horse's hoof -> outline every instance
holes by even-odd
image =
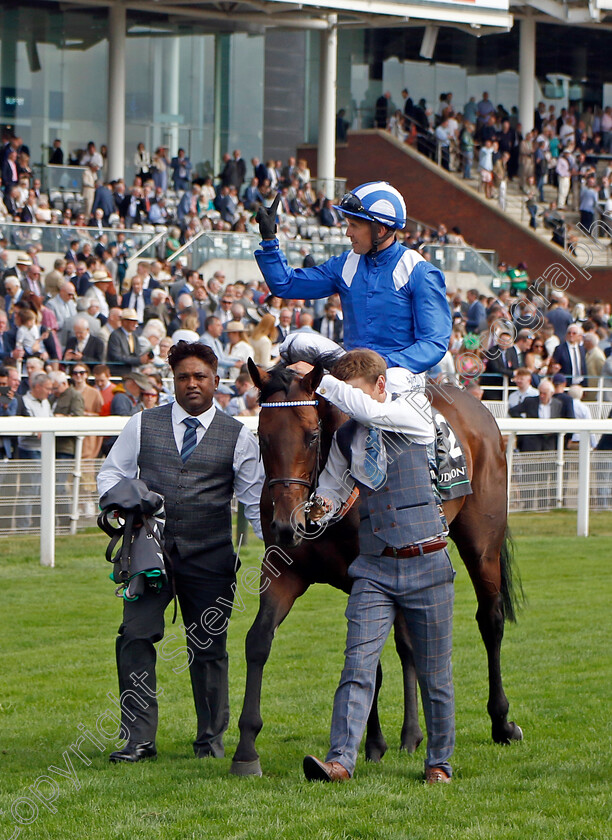
[[[510,740],[517,741],[523,741],[523,732],[520,726],[511,720],[510,725],[514,728],[510,736]]]
[[[492,735],[494,742],[499,744],[506,745],[510,744],[513,741],[519,741],[523,740],[523,732],[520,726],[514,722],[511,721],[506,723],[504,727],[501,731],[493,732]]]
[[[423,740],[423,734],[419,729],[419,732],[411,735],[402,735],[400,745],[400,750],[405,751],[411,754],[415,752]]]
[[[263,775],[259,759],[256,759],[252,761],[232,761],[230,769],[230,774],[241,776],[256,776],[260,777]]]
[[[366,742],[365,749],[365,755],[366,761],[376,763],[380,762],[387,750],[387,745],[385,741],[380,742]]]

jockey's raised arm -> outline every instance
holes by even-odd
[[[262,237],[261,248],[254,254],[268,286],[275,295],[287,298],[322,298],[338,292],[342,301],[344,321],[344,343],[347,350],[360,347],[372,349],[382,355],[389,367],[403,367],[415,374],[426,371],[440,361],[447,350],[451,329],[451,318],[447,301],[444,275],[415,251],[407,249],[396,240],[395,231],[403,229],[406,223],[406,209],[402,195],[385,181],[365,184],[346,194],[337,208],[347,217],[347,233],[353,249],[312,268],[291,269],[275,235],[276,200],[270,208],[261,208],[257,216]]]

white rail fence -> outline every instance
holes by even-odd
[[[40,533],[40,563],[48,567],[55,564],[55,534],[76,533],[77,528],[94,525],[98,510],[95,478],[103,459],[85,459],[81,458],[83,437],[89,435],[116,436],[129,419],[125,417],[50,418],[44,419],[16,417],[0,419],[0,436],[41,435],[41,461],[0,461],[0,536],[17,533]],[[508,436],[507,450],[510,511],[541,511],[564,507],[577,509],[577,535],[589,536],[589,510],[612,510],[612,452],[591,452],[590,434],[612,433],[612,420],[556,420],[496,418],[501,433]],[[521,453],[514,452],[516,434],[557,434],[557,449],[551,452]],[[55,460],[55,440],[57,436],[76,437],[75,459]],[[563,448],[564,435],[579,434],[579,450],[568,451]],[[257,425],[257,417],[239,418],[255,433]]]

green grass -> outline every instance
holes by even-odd
[[[89,767],[72,754],[75,781],[59,776],[54,812],[39,804],[36,819],[20,831],[23,838],[142,838],[152,839],[227,838],[246,840],[373,838],[444,840],[603,840],[612,836],[610,792],[610,700],[612,680],[610,625],[612,515],[593,515],[591,539],[575,538],[575,513],[514,516],[512,523],[528,605],[506,632],[503,648],[503,673],[512,716],[523,728],[526,740],[504,748],[492,744],[486,707],[486,661],[474,619],[475,598],[463,565],[457,562],[454,664],[457,716],[453,785],[428,788],[421,783],[423,747],[412,757],[398,751],[401,716],[400,668],[391,644],[384,651],[385,680],[381,695],[381,719],[390,750],[378,766],[359,761],[354,780],[342,786],[305,783],[300,762],[308,751],[324,757],[327,747],[332,698],[340,672],[345,631],[343,596],[327,587],[315,587],[301,599],[277,634],[264,679],[263,702],[264,728],[258,740],[264,778],[237,778],[228,775],[244,685],[243,639],[256,611],[258,597],[242,592],[246,610],[232,619],[229,635],[232,721],[226,739],[227,759],[198,761],[193,756],[194,712],[188,676],[172,670],[180,660],[160,663],[158,682],[164,693],[160,700],[159,760],[129,767],[108,765],[109,739],[103,752],[85,744]],[[3,592],[2,669],[0,696],[0,839],[17,835],[11,807],[24,819],[35,815],[26,801],[36,783],[48,795],[48,766],[65,768],[64,754],[79,735],[78,724],[94,730],[97,719],[110,705],[106,692],[115,692],[114,639],[121,613],[103,558],[104,537],[92,533],[57,540],[57,568],[40,568],[36,540],[25,538],[3,541],[0,579]],[[261,554],[252,537],[242,563],[254,562]]]

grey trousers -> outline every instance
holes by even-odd
[[[449,763],[454,747],[455,734],[454,717],[454,699],[451,658],[452,644],[453,582],[455,574],[447,550],[410,558],[395,558],[383,556],[359,555],[349,569],[349,574],[355,579],[346,610],[348,626],[345,662],[339,685],[335,695],[327,761],[339,761],[352,776],[374,696],[377,664],[397,611],[402,610],[406,620],[413,647],[416,670],[420,688],[427,730],[427,751],[425,767],[440,767],[450,775],[452,771]]]
[[[191,681],[197,718],[197,734],[193,745],[195,754],[199,757],[210,755],[221,758],[224,754],[223,735],[229,725],[228,660],[226,649],[227,628],[234,596],[232,588],[235,576],[216,575],[182,565],[175,572],[176,589],[184,626],[193,629],[188,635],[187,648]],[[123,724],[130,740],[136,742],[155,741],[158,722],[158,698],[163,691],[156,688],[156,644],[164,637],[164,613],[172,598],[171,585],[166,585],[159,593],[148,589],[136,601],[124,603],[124,613],[116,643],[116,654]],[[215,633],[210,633],[203,627],[207,622],[206,615],[214,620]],[[173,660],[177,642],[172,642]]]

